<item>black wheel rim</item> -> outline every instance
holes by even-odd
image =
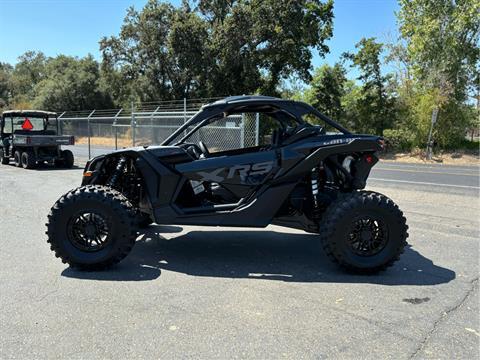
[[[104,215],[95,211],[82,211],[71,218],[68,224],[68,228],[67,229],[70,242],[77,248],[83,251],[92,252],[98,251],[106,247],[110,241],[110,230],[111,226]]]
[[[377,254],[384,249],[388,241],[388,230],[384,222],[371,216],[362,216],[362,217],[355,219],[352,224],[350,231],[348,234],[348,245],[354,253],[360,256],[372,256]]]

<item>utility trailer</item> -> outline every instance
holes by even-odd
[[[71,168],[74,162],[74,158],[71,150],[62,150],[61,145],[74,145],[74,136],[58,135],[59,129],[57,113],[37,110],[11,110],[3,112],[1,119],[1,128],[0,159],[2,164],[8,164],[12,158],[16,166],[28,169],[34,168],[37,164],[46,163],[60,167]]]

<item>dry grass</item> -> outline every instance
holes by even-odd
[[[105,147],[115,147],[115,139],[107,137],[92,137],[90,140],[90,144]],[[132,147],[132,139],[128,138],[118,137],[117,142],[118,148],[128,147]],[[84,145],[88,144],[88,137],[75,137],[75,143],[80,145]],[[138,138],[137,137],[135,146],[151,145],[151,142],[144,139]]]
[[[438,163],[449,165],[476,165],[480,164],[480,159],[478,151],[468,151],[463,150],[455,151],[447,151],[436,154],[434,154],[432,160],[427,160],[425,156],[425,151],[416,150],[409,153],[386,153],[381,156],[383,162],[402,162],[406,163],[429,164],[440,164]]]

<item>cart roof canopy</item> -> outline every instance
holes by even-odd
[[[7,116],[11,117],[16,116],[21,117],[25,116],[38,117],[55,117],[58,115],[54,112],[45,111],[39,110],[7,110],[2,113],[3,117]]]

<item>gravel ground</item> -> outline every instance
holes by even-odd
[[[0,166],[0,192],[3,211],[0,217],[1,240],[0,263],[0,359],[15,359],[186,358],[219,359],[235,358],[296,359],[340,358],[345,359],[402,359],[413,358],[470,359],[479,358],[480,329],[478,284],[479,268],[479,225],[478,168],[400,167],[401,171],[383,170],[381,163],[368,188],[384,193],[396,201],[405,212],[410,229],[409,247],[396,265],[377,276],[359,276],[346,274],[333,265],[318,248],[317,236],[274,226],[262,229],[151,226],[140,236],[132,253],[118,266],[106,272],[79,272],[70,269],[55,258],[47,245],[44,225],[49,208],[60,195],[79,184],[81,169],[29,171],[8,166]],[[450,177],[435,172],[450,172]]]

